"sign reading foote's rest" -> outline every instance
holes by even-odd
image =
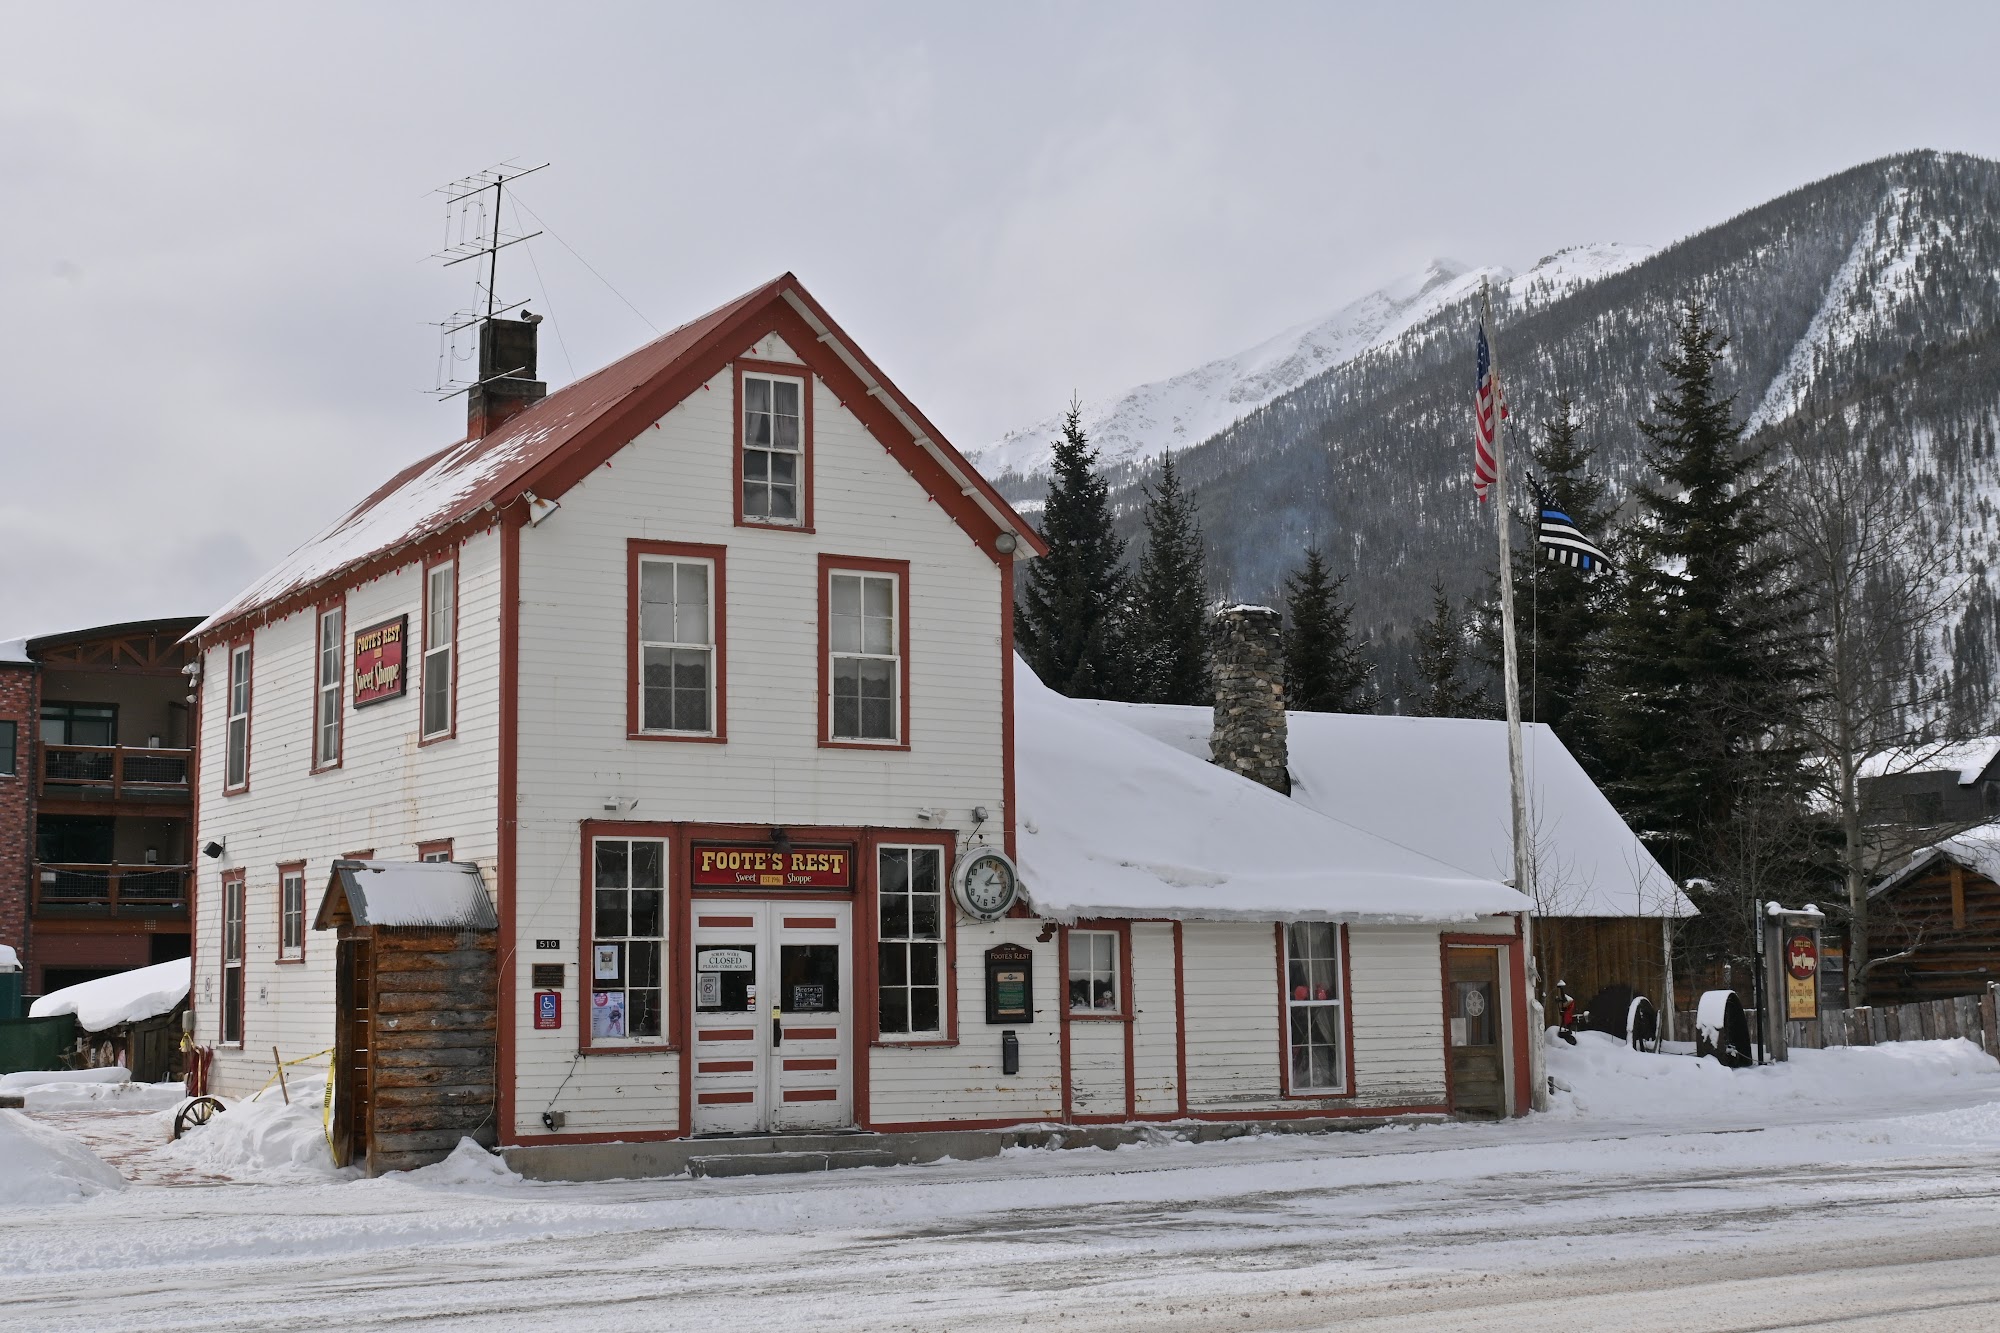
[[[356,708],[405,695],[407,682],[404,666],[408,616],[405,615],[355,631],[352,660],[353,704]]]
[[[848,848],[806,848],[779,850],[766,846],[696,846],[692,882],[697,887],[722,888],[774,888],[849,889],[852,883],[852,855]]]

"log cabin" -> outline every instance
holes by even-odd
[[[1989,983],[2000,979],[2000,821],[1972,827],[1921,848],[1869,890],[1871,963],[1866,974],[1866,994],[1872,1006],[1893,1005],[1981,994]]]

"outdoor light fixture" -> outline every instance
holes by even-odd
[[[226,850],[226,840],[211,840],[203,845],[201,850],[204,855],[212,859],[218,859],[223,856]]]
[[[1018,538],[1011,532],[1003,532],[994,539],[994,549],[1002,554],[1011,554],[1015,552],[1018,546]]]
[[[774,827],[771,831],[771,840],[773,848],[780,856],[788,856],[792,847],[791,840],[787,829],[780,827]]]
[[[528,508],[528,526],[537,527],[560,507],[559,502],[540,497],[531,491],[522,493]]]

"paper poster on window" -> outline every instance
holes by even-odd
[[[626,1035],[625,1016],[625,994],[621,991],[598,991],[593,994],[592,1013],[592,1037],[622,1037]]]
[[[699,972],[697,976],[697,1003],[699,1007],[712,1009],[719,1008],[722,1002],[721,975],[716,972]]]
[[[790,1007],[793,1012],[823,1012],[826,1008],[826,987],[820,984],[795,984],[792,988],[792,1002]]]
[[[619,954],[618,945],[594,945],[594,979],[605,980],[614,980],[620,977]]]

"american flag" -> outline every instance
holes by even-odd
[[[1478,331],[1474,479],[1475,491],[1480,503],[1486,502],[1488,488],[1497,478],[1497,468],[1493,454],[1496,427],[1495,414],[1496,406],[1499,418],[1506,419],[1508,415],[1506,402],[1492,370],[1490,350],[1482,323]]]

